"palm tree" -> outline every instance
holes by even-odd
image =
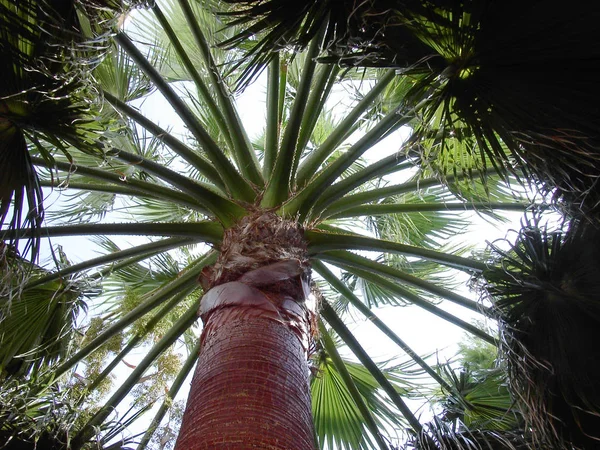
[[[526,220],[514,243],[510,247],[495,245],[493,258],[502,265],[484,273],[486,291],[492,298],[501,324],[502,348],[509,370],[509,383],[512,391],[522,405],[522,410],[538,446],[556,448],[596,448],[600,437],[598,432],[600,404],[597,385],[593,371],[600,359],[596,346],[590,344],[598,324],[597,278],[598,271],[597,252],[598,230],[589,224],[576,222],[564,225],[563,229],[553,230],[547,225],[542,227],[538,216]]]
[[[313,40],[304,54],[281,52],[269,61],[266,86],[266,124],[263,135],[251,141],[235,106],[234,89],[245,66],[231,72],[231,62],[239,60],[241,52],[214,47],[237,33],[195,2],[180,0],[152,6],[148,12],[133,15],[126,29],[117,32],[104,60],[92,72],[98,112],[89,136],[98,153],[66,140],[51,161],[38,155],[35,147],[30,157],[43,186],[62,190],[68,198],[48,219],[55,222],[38,230],[46,237],[96,236],[102,255],[57,270],[39,280],[24,280],[18,288],[23,292],[82,273],[103,287],[103,295],[90,306],[91,319],[83,321],[78,347],[49,370],[37,393],[57,383],[70,386],[78,406],[98,405],[85,423],[74,424],[68,435],[71,448],[109,444],[114,434],[98,434],[128,397],[137,398],[125,423],[163,399],[146,433],[138,438],[140,449],[147,446],[195,363],[196,369],[178,439],[177,448],[314,448],[316,444],[350,448],[390,448],[389,431],[420,433],[423,427],[404,399],[412,391],[403,368],[377,365],[350,331],[345,320],[354,312],[365,316],[435,381],[451,390],[451,386],[373,311],[378,304],[415,305],[493,344],[496,339],[436,304],[448,300],[473,313],[486,313],[486,308],[456,292],[453,282],[461,272],[480,273],[487,266],[445,243],[469,224],[463,213],[474,208],[494,219],[494,209],[524,210],[528,203],[492,176],[485,187],[480,179],[459,172],[442,182],[436,169],[419,168],[412,138],[405,146],[393,132],[415,121],[415,116],[393,101],[412,89],[413,79],[396,76],[395,70],[341,71],[336,64],[318,62],[319,40]],[[139,103],[159,92],[186,127],[184,137],[159,125]],[[129,376],[101,400],[96,394],[122,362],[131,369]],[[355,90],[357,98],[335,115],[331,102],[338,89]],[[123,249],[108,238],[115,235],[143,236],[149,239]],[[377,157],[375,146],[388,138],[398,151],[387,157]],[[33,232],[4,231],[4,239],[26,239]],[[135,365],[128,360],[133,349],[143,349],[146,355]],[[340,342],[356,357],[354,361],[340,354]],[[203,322],[201,337],[195,333],[198,310]],[[485,154],[474,158],[474,164],[490,164]],[[183,362],[177,352],[188,353]]]

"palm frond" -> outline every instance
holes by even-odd
[[[381,448],[381,437],[372,438],[372,426],[376,421],[380,427],[384,423],[397,426],[399,421],[392,403],[377,391],[378,383],[364,367],[357,363],[344,360],[337,354],[330,357],[326,352],[324,343],[316,359],[317,363],[313,370],[317,372],[311,381],[311,393],[315,401],[313,405],[313,414],[320,419],[315,425],[316,432],[320,442],[329,446],[334,446],[345,449],[363,449],[377,447]],[[364,411],[353,397],[358,394],[361,398],[364,406],[374,413],[366,417]]]
[[[131,60],[121,48],[111,48],[104,59],[94,70],[92,74],[94,79],[103,90],[110,93],[120,100],[126,102],[132,101],[145,96],[152,92],[153,87],[145,75]],[[155,64],[161,64],[155,60]],[[158,59],[158,55],[154,58]]]
[[[443,21],[434,22],[414,21],[416,34],[443,58],[443,64],[422,75],[406,98],[414,105],[427,98],[417,130],[425,158],[447,173],[465,170],[481,174],[489,167],[502,174],[524,174],[542,184],[543,190],[566,202],[572,213],[594,213],[597,203],[595,188],[598,173],[594,172],[598,158],[598,134],[592,124],[598,121],[597,112],[586,99],[597,88],[587,74],[594,71],[599,60],[600,48],[589,33],[598,17],[597,7],[584,10],[576,8],[564,14],[560,1],[545,3],[542,9],[537,1],[522,7],[513,2],[482,2],[447,6],[439,10]],[[567,73],[583,73],[568,84],[562,82]],[[557,29],[565,31],[558,39]]]
[[[532,448],[530,440],[523,436],[523,432],[517,431],[511,431],[467,430],[469,429],[456,430],[436,417],[425,427],[423,432],[418,435],[403,448],[406,450],[528,450]]]
[[[22,281],[16,275],[6,279],[8,273],[15,270],[15,266],[20,266],[19,270],[27,272],[27,281],[31,282],[48,275],[46,271],[24,260],[16,255],[11,255],[4,244],[2,258],[0,264],[5,284],[0,300],[0,373],[4,376],[23,376],[31,371],[56,362],[67,357],[72,349],[72,341],[76,328],[76,322],[79,314],[87,309],[84,299],[86,292],[82,283],[78,283],[75,279],[56,280],[28,289],[23,289]],[[58,254],[63,264],[70,265],[61,249],[57,249]]]
[[[76,407],[76,400],[71,396],[68,388],[62,388],[46,386],[46,393],[42,395],[35,392],[43,381],[43,373],[39,376],[26,381],[15,379],[3,380],[0,390],[0,419],[3,423],[0,427],[0,439],[7,449],[14,449],[33,450],[37,448],[65,448],[69,441],[69,435],[75,427],[82,411]]]
[[[252,80],[269,62],[277,50],[288,49],[300,50],[306,47],[320,33],[324,34],[323,40],[319,43],[321,51],[326,51],[330,57],[323,59],[339,61],[346,65],[387,66],[390,59],[415,62],[430,55],[432,50],[408,32],[398,11],[396,3],[389,1],[369,2],[358,2],[354,0],[328,1],[306,0],[295,2],[292,8],[287,2],[276,0],[265,1],[249,0],[225,0],[232,6],[221,14],[232,18],[228,25],[243,26],[243,30],[221,43],[222,47],[229,48],[236,46],[245,47],[246,53],[245,57],[251,61],[241,78],[247,83]],[[419,2],[404,1],[402,5],[403,9],[419,7]],[[397,43],[392,49],[385,47],[391,43]]]
[[[463,4],[409,1],[400,2],[310,1],[297,2],[293,8],[280,1],[231,0],[232,10],[224,14],[234,18],[232,24],[243,24],[247,28],[222,44],[228,47],[250,41],[247,57],[252,59],[252,68],[245,75],[252,78],[282,48],[304,48],[322,27],[326,29],[322,49],[329,49],[330,59],[351,65],[396,67],[415,76],[413,86],[399,102],[416,109],[421,122],[415,124],[423,158],[446,174],[465,171],[474,175],[483,173],[490,168],[502,174],[524,174],[541,183],[544,192],[553,194],[573,214],[595,214],[599,201],[596,187],[598,159],[597,109],[587,99],[598,89],[592,74],[597,72],[600,50],[592,31],[599,17],[596,7],[572,8],[565,14],[561,2],[531,3],[525,6],[512,2],[469,2]],[[581,74],[565,84],[571,73]]]
[[[389,214],[372,217],[367,219],[375,233],[383,239],[428,248],[438,248],[451,237],[464,232],[469,223],[467,219],[458,214],[439,211],[430,213],[424,212],[397,214]],[[398,204],[416,204],[430,202],[442,205],[450,196],[443,192],[441,193],[431,190],[421,195],[413,193],[397,196],[382,200],[381,204],[393,203]]]
[[[467,428],[473,430],[508,431],[522,428],[521,417],[517,407],[509,392],[507,384],[507,375],[503,368],[494,368],[473,372],[463,367],[454,370],[447,364],[442,367],[442,372],[451,385],[453,390],[444,393],[440,401],[443,411],[441,416],[443,420],[456,425],[458,423]]]
[[[43,218],[43,200],[36,173],[27,154],[29,150],[38,152],[51,164],[54,151],[59,150],[68,155],[67,145],[74,145],[91,154],[102,155],[96,143],[101,128],[94,122],[95,102],[88,84],[90,71],[100,61],[109,34],[98,25],[116,22],[118,14],[122,11],[120,2],[110,2],[100,5],[92,1],[52,3],[41,0],[26,0],[18,3],[4,1],[0,3],[0,43],[5,60],[0,71],[3,82],[0,91],[0,145],[2,152],[0,171],[14,175],[2,179],[0,190],[0,224],[4,223],[14,193],[9,229],[30,227],[34,230],[40,228]],[[35,237],[30,241],[32,258],[36,258],[40,239]]]
[[[370,439],[364,430],[365,424],[360,412],[354,408],[346,387],[331,359],[321,349],[320,356],[314,358],[318,362],[314,367],[315,375],[311,381],[311,388],[313,400],[313,414],[319,419],[315,424],[317,435],[322,446],[327,442],[327,446],[350,450],[354,449],[373,448]],[[378,383],[361,364],[347,360],[343,360],[360,393],[364,398],[367,405],[374,413],[375,418],[381,426],[397,426],[398,419],[395,409],[389,400],[378,391]],[[336,430],[344,430],[343,434]],[[404,388],[399,384],[399,390]],[[384,371],[392,375],[391,371]],[[398,378],[403,379],[401,373]]]

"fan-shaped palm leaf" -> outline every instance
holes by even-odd
[[[313,401],[313,415],[319,420],[315,422],[316,433],[322,446],[329,448],[351,449],[372,448],[373,444],[373,437],[369,435],[370,425],[369,420],[373,420],[376,425],[382,428],[386,426],[397,426],[397,420],[392,402],[378,391],[379,385],[376,380],[365,367],[358,363],[346,360],[336,355],[329,357],[326,352],[325,345],[320,345],[317,353],[313,357],[315,375],[311,382],[311,389]],[[344,378],[345,374],[339,373],[344,371],[343,365],[353,381],[359,394],[368,410],[373,411],[373,418],[365,418],[360,408],[354,406],[355,401]],[[413,387],[409,382],[405,382],[400,367],[395,367],[396,373],[388,370],[383,371],[397,382],[396,388],[399,392],[408,393]],[[323,335],[323,339],[330,339],[328,335]]]
[[[77,317],[86,307],[83,297],[85,293],[82,289],[83,286],[74,279],[66,279],[51,281],[23,291],[21,278],[13,275],[4,280],[8,285],[3,286],[3,292],[0,299],[0,373],[4,376],[22,376],[35,369],[52,364],[60,359],[64,359],[72,349]],[[3,243],[0,269],[5,277],[7,273],[16,271],[25,275],[28,282],[33,282],[47,275],[47,271],[30,263],[11,253]],[[59,248],[58,252],[62,264],[68,267],[69,262]]]

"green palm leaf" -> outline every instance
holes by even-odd
[[[6,245],[2,243],[2,259],[0,265],[4,278],[4,284],[0,301],[0,372],[3,377],[22,376],[33,370],[38,370],[66,357],[72,350],[76,329],[77,317],[88,308],[83,298],[86,293],[83,285],[74,278],[51,281],[23,291],[20,278],[15,272],[23,273],[31,284],[48,273],[13,254]],[[59,248],[58,252],[62,263],[68,267],[69,263]],[[95,293],[87,288],[87,295]]]
[[[366,423],[360,412],[356,407],[339,371],[325,351],[321,349],[314,358],[316,363],[313,369],[316,373],[311,382],[311,388],[313,400],[313,414],[318,420],[315,424],[316,432],[320,442],[330,448],[356,449],[361,448],[372,448],[373,444],[372,439],[366,432]],[[348,360],[342,360],[346,367],[367,407],[376,413],[374,419],[380,427],[403,428],[408,425],[398,418],[392,403],[377,390],[379,386],[377,382],[364,366]],[[396,373],[389,371],[383,371],[398,382],[397,390],[407,392],[413,388],[410,384],[404,385],[402,367],[398,365]]]

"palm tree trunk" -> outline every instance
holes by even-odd
[[[260,212],[241,219],[239,223],[225,231],[217,262],[202,273],[201,280],[206,293],[201,301],[200,314],[204,323],[199,358],[175,450],[261,449],[315,450],[307,358],[314,321],[306,300],[310,271],[303,231],[296,223],[287,221],[272,213]]]
[[[309,387],[309,377],[303,333],[280,314],[266,296],[257,289],[238,283],[226,283],[220,304],[202,316],[208,315],[201,339],[202,345],[178,440],[175,450],[212,449],[247,449],[251,448],[293,450],[311,450],[315,449]],[[233,300],[236,305],[223,305]],[[245,291],[249,294],[241,296],[241,291]]]

